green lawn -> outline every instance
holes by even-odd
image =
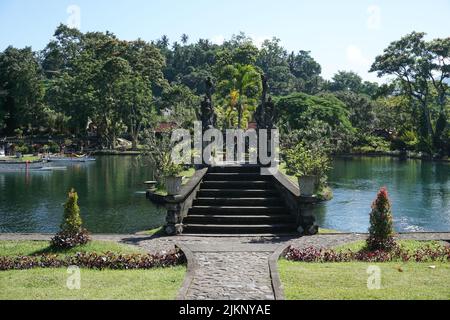
[[[285,289],[286,300],[356,300],[360,299],[369,300],[395,300],[450,299],[450,264],[446,263],[366,263],[359,262],[345,263],[303,263],[280,260],[279,269],[281,280]],[[366,271],[368,267],[374,265],[381,268],[381,290],[369,290],[366,285],[369,275]],[[435,270],[429,267],[436,266]]]
[[[41,160],[42,159],[38,156],[29,155],[25,155],[20,158],[14,157],[6,157],[2,160],[5,161],[21,162],[25,162],[27,161],[32,162]]]
[[[28,256],[48,253],[52,253],[60,255],[70,255],[79,252],[92,252],[103,253],[107,252],[122,253],[146,253],[135,246],[120,244],[115,242],[101,241],[92,241],[86,245],[77,247],[69,250],[60,251],[56,251],[49,246],[49,242],[45,241],[0,241],[0,256]]]
[[[340,263],[309,263],[288,261],[282,258],[279,262],[279,269],[281,280],[285,289],[286,298],[290,300],[354,300],[358,299],[379,300],[393,300],[402,299],[406,300],[439,299],[450,300],[450,264],[439,262],[419,263],[411,262],[405,263],[401,262],[375,263],[358,262]],[[367,281],[370,275],[366,272],[369,266],[378,266],[381,270],[381,290],[368,290]],[[399,241],[399,245],[410,252],[425,246],[441,246],[440,242]],[[361,241],[333,248],[337,251],[349,250],[358,251],[364,248],[366,242]]]
[[[184,265],[171,268],[159,268],[147,270],[100,270],[81,269],[81,290],[69,290],[65,284],[69,276],[66,269],[43,269],[0,271],[0,300],[29,299],[35,300],[44,299],[56,300],[65,299],[83,300],[88,299],[123,299],[127,300],[138,299],[161,300],[174,299],[183,281],[186,270]],[[103,241],[94,241],[84,246],[61,252],[52,250],[46,241],[0,241],[0,256],[27,256],[45,253],[55,253],[59,255],[71,255],[77,252],[92,252],[103,253],[107,252],[122,253],[146,253],[140,249],[133,246]]]
[[[18,271],[0,271],[0,300],[68,300],[107,300],[112,299],[135,300],[174,300],[183,281],[185,273],[185,266],[179,266],[172,268],[141,270],[101,270],[103,271],[82,269],[80,275],[80,290],[69,290],[66,285],[69,275],[65,269],[37,269]]]
[[[322,234],[331,234],[342,233],[339,231],[331,229],[319,228],[319,232],[317,233]]]

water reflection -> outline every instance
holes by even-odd
[[[334,168],[329,176],[330,184],[333,188],[335,198],[330,202],[317,206],[315,213],[320,225],[326,228],[331,228],[345,231],[366,232],[369,224],[370,205],[374,199],[379,188],[385,186],[387,187],[393,204],[394,222],[397,231],[450,231],[450,163],[423,162],[418,160],[410,160],[402,161],[391,158],[368,158],[338,159],[334,160]]]
[[[148,180],[153,176],[152,170],[148,166],[142,165],[136,157],[99,157],[95,163],[69,165],[67,171],[0,173],[0,232],[56,232],[60,223],[67,192],[72,187],[79,192],[81,213],[87,228],[91,231],[97,233],[129,233],[161,225],[164,220],[164,209],[156,207],[146,200],[143,191],[143,181]]]

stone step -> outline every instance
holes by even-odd
[[[290,215],[278,215],[274,214],[260,215],[207,215],[197,214],[195,215],[190,215],[184,219],[183,223],[188,224],[221,224],[230,225],[237,224],[237,226],[242,224],[247,225],[260,225],[276,223],[289,223],[293,224],[295,219]]]
[[[214,167],[210,167],[208,171],[208,173],[260,173],[260,166],[250,165],[243,165],[241,166],[232,166]]]
[[[278,197],[279,195],[278,191],[274,189],[270,190],[258,189],[207,189],[205,190],[201,190],[197,193],[197,197],[201,198],[202,197],[211,197],[216,198],[220,197],[224,195],[231,197],[248,198],[261,197]]]
[[[193,206],[282,206],[283,202],[281,198],[277,197],[248,198],[209,197],[199,197],[193,201]],[[227,193],[222,193],[225,195]]]
[[[251,206],[247,207],[243,206],[194,206],[189,210],[189,214],[209,214],[216,215],[214,214],[223,215],[228,215],[226,214],[235,215],[242,215],[265,214],[289,214],[289,210],[283,206]]]
[[[294,233],[296,232],[294,224],[285,224],[272,224],[250,225],[243,225],[245,224],[237,225],[209,224],[185,224],[183,227],[183,232],[186,233],[209,234],[265,234]]]
[[[261,175],[258,173],[207,173],[204,179],[204,181],[271,181],[272,176],[265,175]]]
[[[274,189],[273,183],[266,181],[206,181],[201,183],[201,190],[210,189]]]

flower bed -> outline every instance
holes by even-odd
[[[426,245],[417,249],[412,252],[400,246],[396,246],[393,250],[389,251],[378,250],[374,251],[370,251],[365,249],[358,251],[353,251],[349,249],[344,251],[329,249],[319,249],[311,247],[303,249],[289,247],[284,255],[286,259],[291,261],[323,263],[332,262],[351,262],[355,261],[368,262],[387,262],[400,261],[407,262],[411,261],[418,262],[429,262],[433,261],[446,262],[450,261],[450,247]]]
[[[23,270],[35,268],[56,268],[72,266],[77,266],[81,268],[102,270],[103,269],[123,270],[134,269],[149,269],[156,268],[177,266],[185,263],[186,259],[181,250],[176,250],[163,254],[120,254],[109,252],[103,254],[93,253],[78,253],[74,255],[62,257],[55,255],[22,256],[10,257],[0,257],[0,271],[13,270]]]

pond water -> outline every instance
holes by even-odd
[[[68,191],[73,187],[78,192],[80,209],[85,226],[93,233],[131,233],[144,230],[162,225],[165,218],[165,212],[164,208],[158,208],[146,199],[143,182],[153,178],[152,170],[136,157],[103,156],[97,158],[97,162],[68,165],[66,171],[38,172],[0,172],[0,232],[57,232],[60,225],[63,213],[63,205],[66,200]]]
[[[152,170],[135,157],[124,157],[106,156],[97,158],[96,163],[69,165],[66,171],[40,172],[0,172],[0,232],[56,232],[61,222],[63,207],[69,188],[75,188],[79,195],[79,204],[85,225],[92,233],[131,233],[159,226],[164,223],[165,210],[154,205],[145,198],[143,181],[153,178]],[[329,174],[330,182],[334,192],[334,199],[315,208],[317,220],[321,227],[346,231],[363,232],[368,230],[370,207],[380,187],[387,186],[392,201],[396,231],[450,231],[450,163],[423,162],[414,160],[401,161],[389,158],[355,158],[353,159],[335,159],[333,171]]]
[[[450,231],[450,163],[431,162],[416,160],[408,160],[402,161],[394,158],[382,157],[356,157],[354,158],[338,159],[334,160],[334,168],[329,175],[329,181],[334,193],[334,200],[320,205],[315,209],[317,221],[322,227],[345,231],[364,232],[368,230],[371,206],[380,187],[387,187],[392,203],[395,229],[399,232],[434,231]]]

